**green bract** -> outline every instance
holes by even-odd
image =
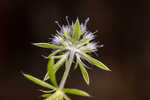
[[[47,68],[48,74],[50,79],[53,84],[53,85],[58,86],[56,80],[54,69],[53,65],[54,61],[53,57],[51,58],[50,59],[48,63],[48,70]]]
[[[51,89],[57,89],[55,87],[43,81],[32,76],[27,74],[23,74],[26,78],[41,86]]]
[[[98,60],[90,56],[90,54],[96,51],[98,46],[97,43],[93,42],[93,40],[95,37],[94,33],[87,30],[87,22],[89,21],[89,17],[85,22],[86,23],[80,23],[78,19],[77,19],[75,23],[70,24],[67,16],[67,19],[68,25],[64,25],[60,26],[58,22],[60,29],[53,38],[51,42],[49,43],[33,43],[35,46],[54,50],[52,53],[47,56],[48,60],[47,69],[46,75],[44,76],[43,80],[38,79],[32,76],[27,74],[23,74],[24,76],[35,83],[39,85],[50,89],[50,91],[42,91],[44,94],[41,96],[47,99],[44,100],[70,100],[70,99],[66,94],[66,93],[83,96],[89,96],[89,94],[81,90],[75,89],[64,88],[65,86],[66,81],[69,74],[70,70],[74,64],[74,69],[80,68],[82,75],[86,83],[89,85],[89,78],[86,66],[82,60],[85,60],[90,63],[104,70],[109,71],[111,70],[101,62]],[[65,69],[64,73],[60,82],[58,82],[56,76],[57,72],[59,72],[60,67],[63,67],[64,65]],[[50,80],[50,84],[46,82],[44,82],[48,80]]]
[[[89,94],[81,90],[75,89],[71,89],[67,88],[69,89],[64,89],[62,90],[66,93],[77,95],[84,96],[91,96]]]

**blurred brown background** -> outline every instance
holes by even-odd
[[[88,16],[91,19],[89,23],[88,27],[91,31],[100,30],[97,34],[96,40],[99,41],[105,45],[104,48],[100,49],[97,53],[100,57],[92,55],[104,62],[108,67],[112,69],[112,72],[107,72],[100,70],[94,66],[90,66],[93,68],[88,71],[90,75],[90,86],[87,86],[84,82],[82,78],[79,70],[72,72],[72,75],[68,79],[67,87],[72,87],[81,89],[85,90],[90,93],[94,97],[90,98],[86,98],[78,96],[71,96],[73,100],[150,100],[150,0],[8,0],[1,0],[0,3],[0,100],[43,100],[39,96],[41,93],[36,90],[42,88],[34,84],[23,77],[20,72],[22,71],[33,75],[40,78],[44,76],[46,69],[46,65],[47,61],[41,57],[42,54],[47,55],[49,51],[38,48],[31,45],[31,43],[36,42],[45,42],[49,40],[47,39],[52,37],[52,36],[58,28],[54,21],[57,20],[61,23],[66,23],[65,16],[70,16],[69,19],[74,21],[77,17],[83,22]]]

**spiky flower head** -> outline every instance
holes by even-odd
[[[58,25],[60,26],[60,31],[57,31],[56,37],[55,35],[52,41],[52,43],[58,46],[60,46],[65,49],[65,50],[70,52],[71,51],[75,52],[76,53],[83,52],[87,53],[88,52],[95,52],[97,50],[97,46],[96,43],[90,42],[95,38],[94,33],[88,31],[87,28],[87,22],[89,21],[89,17],[85,22],[80,24],[78,18],[74,24],[73,22],[71,26],[68,22],[68,25],[64,25],[62,26]],[[87,50],[82,49],[84,48]]]
[[[93,41],[95,38],[95,32],[90,32],[87,28],[87,24],[89,20],[89,18],[86,19],[84,23],[80,23],[78,19],[78,17],[75,23],[70,24],[68,20],[68,18],[66,18],[68,23],[67,25],[63,25],[61,26],[57,21],[58,27],[59,25],[60,30],[58,30],[51,43],[34,43],[34,45],[45,48],[50,48],[56,50],[53,53],[48,56],[48,58],[51,58],[52,56],[58,58],[56,57],[64,56],[61,59],[64,57],[67,60],[71,54],[72,52],[73,54],[73,59],[77,66],[79,65],[82,73],[85,73],[86,69],[84,67],[80,67],[83,65],[83,66],[85,65],[82,61],[81,59],[84,59],[89,62],[99,67],[104,70],[110,71],[110,69],[108,68],[102,63],[89,55],[89,54],[96,51],[98,46],[96,42],[93,42]],[[89,83],[88,77],[86,80],[85,78],[87,75],[83,77],[86,81],[88,85]],[[58,64],[54,64],[58,67],[54,67],[56,72],[59,68],[60,67],[56,65]],[[66,61],[64,60],[60,63],[62,64]]]

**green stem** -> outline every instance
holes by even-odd
[[[66,84],[67,77],[68,77],[71,66],[72,62],[73,62],[74,52],[72,49],[70,52],[69,58],[70,59],[66,60],[65,71],[62,78],[60,83],[59,88],[64,88],[65,82]]]

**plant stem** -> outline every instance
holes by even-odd
[[[74,50],[71,50],[70,52],[69,59],[66,60],[65,71],[62,78],[60,83],[59,88],[64,88],[65,82],[66,84],[67,77],[68,77],[71,66],[73,60],[74,54]]]

